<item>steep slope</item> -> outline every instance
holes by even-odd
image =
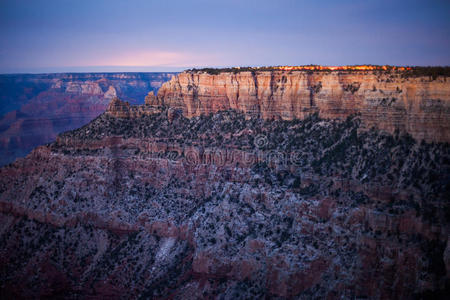
[[[80,127],[102,113],[106,108],[112,97],[118,96],[135,104],[142,103],[146,94],[151,90],[156,91],[162,83],[175,74],[172,73],[76,73],[72,74],[40,74],[0,75],[0,140],[0,165],[8,163],[19,157],[24,156],[37,146],[54,140],[58,133]]]
[[[359,113],[364,126],[368,128],[375,126],[390,133],[396,130],[410,134],[418,140],[450,142],[450,84],[447,76],[440,76],[436,78],[421,76],[407,77],[405,71],[332,71],[328,72],[310,71],[284,71],[280,70],[264,71],[253,70],[235,73],[229,72],[214,74],[198,71],[188,71],[179,74],[163,85],[154,104],[181,108],[188,117],[211,113],[226,109],[235,109],[250,115],[258,115],[266,119],[279,118],[290,120],[294,118],[303,118],[317,111],[322,118],[338,118],[343,119],[352,114]]]
[[[178,109],[159,107],[132,107],[115,98],[107,111],[82,128],[62,134],[50,145],[38,147],[28,156],[0,169],[1,248],[0,273],[1,296],[68,296],[86,297],[191,299],[220,297],[225,299],[272,298],[407,298],[424,295],[443,296],[449,287],[450,257],[449,235],[450,149],[449,144],[418,142],[404,133],[392,135],[376,130],[361,130],[361,117],[351,116],[343,120],[325,120],[314,114],[299,120],[275,120],[251,118],[235,110],[186,119]]]

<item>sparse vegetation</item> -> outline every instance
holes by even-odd
[[[359,116],[355,115],[343,120],[323,120],[315,113],[302,120],[265,120],[230,111],[188,119],[181,116],[168,123],[167,110],[136,119],[120,119],[103,114],[82,128],[62,134],[57,141],[46,148],[51,154],[22,162],[27,169],[40,175],[37,185],[33,175],[3,177],[0,185],[1,197],[25,197],[25,207],[48,217],[58,216],[58,226],[16,217],[18,221],[7,221],[0,239],[11,266],[0,273],[1,282],[11,282],[34,259],[41,260],[53,248],[52,265],[64,274],[73,274],[67,280],[92,294],[105,285],[141,298],[162,298],[171,291],[182,292],[192,281],[192,274],[204,277],[205,287],[199,297],[213,297],[218,294],[234,298],[273,297],[275,287],[267,287],[267,275],[275,266],[293,278],[300,272],[309,273],[313,264],[325,258],[323,276],[329,276],[301,294],[322,298],[329,292],[329,282],[338,283],[337,277],[344,271],[353,276],[368,275],[359,260],[375,256],[392,264],[395,270],[403,268],[403,264],[383,248],[388,241],[391,249],[400,249],[407,244],[421,260],[414,260],[418,276],[433,274],[429,282],[444,275],[440,264],[445,244],[428,239],[420,232],[401,227],[398,222],[416,222],[417,228],[440,227],[450,220],[447,197],[449,193],[450,149],[448,144],[419,142],[407,135],[385,133],[374,129],[362,130]],[[232,158],[222,164],[210,156],[216,149]],[[198,149],[195,164],[186,164],[188,149]],[[40,277],[36,276],[25,284],[38,287]],[[255,159],[245,159],[232,153],[250,153]],[[18,165],[13,163],[5,169],[13,175]],[[404,281],[412,291],[417,287],[416,282]],[[381,274],[384,264],[371,267]],[[34,186],[27,193],[17,187]],[[251,270],[241,277],[235,270]],[[353,283],[341,278],[339,282]],[[292,298],[301,292],[293,291]]]
[[[450,67],[446,66],[412,66],[408,67],[384,66],[373,66],[369,65],[369,67],[375,68],[374,72],[383,73],[388,73],[397,72],[404,78],[415,77],[419,77],[423,76],[432,78],[433,81],[440,76],[443,77],[450,77]],[[251,72],[266,71],[289,70],[288,68],[281,66],[267,66],[265,67],[242,67],[220,68],[215,68],[189,69],[185,71],[196,73],[207,73],[211,75],[217,75],[223,73],[232,73],[236,74],[242,72]],[[331,72],[333,71],[325,67],[321,68],[317,65],[307,65],[303,71],[310,72]],[[359,72],[367,72],[367,70],[354,68],[356,69],[344,70],[336,70],[340,72],[346,71]],[[408,68],[404,70],[396,70],[399,68]],[[300,65],[297,70],[302,70]],[[291,72],[296,69],[292,69]]]

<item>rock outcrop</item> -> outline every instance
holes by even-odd
[[[402,71],[333,71],[329,72],[285,71],[261,71],[233,73],[229,72],[212,75],[205,72],[182,72],[161,86],[156,100],[152,97],[150,102],[160,105],[165,105],[182,109],[187,117],[198,116],[232,108],[250,115],[260,116],[266,119],[278,118],[289,120],[296,118],[302,119],[317,111],[322,118],[343,119],[352,114],[359,113],[366,129],[373,126],[391,133],[397,130],[408,133],[418,140],[450,142],[450,79],[446,77],[418,77],[404,78]]]
[[[151,92],[149,92],[145,98],[145,105],[160,105],[156,96],[152,90]]]
[[[161,108],[153,105],[130,105],[128,102],[120,100],[118,97],[114,97],[111,101],[106,110],[106,114],[119,118],[138,118],[144,115],[149,115],[161,112]],[[145,98],[146,102],[147,102],[147,97]]]

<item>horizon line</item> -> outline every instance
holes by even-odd
[[[253,66],[247,65],[210,66],[172,67],[133,66],[91,66],[69,67],[59,67],[25,68],[23,70],[0,71],[0,75],[22,75],[59,74],[104,73],[178,73],[189,70],[195,69],[199,70],[204,69],[242,68],[252,68],[289,67],[318,66],[327,67],[376,66],[407,67],[450,67],[450,65],[400,65],[378,64],[344,64],[332,65],[310,64],[304,64],[300,65],[275,65],[271,66],[257,65]]]

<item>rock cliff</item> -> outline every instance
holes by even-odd
[[[231,108],[252,115],[258,115],[267,119],[278,118],[289,120],[296,118],[302,119],[317,111],[322,118],[337,118],[344,119],[351,114],[360,113],[364,127],[369,128],[373,126],[391,133],[397,130],[408,133],[418,140],[435,141],[450,141],[450,78],[443,76],[435,78],[421,76],[405,78],[403,71],[333,71],[329,72],[307,71],[276,71],[226,72],[214,75],[203,72],[190,71],[181,73],[162,85],[156,98],[152,100],[155,104],[181,108],[188,117],[211,113]]]
[[[117,97],[114,97],[111,101],[106,110],[106,114],[119,118],[138,118],[143,116],[161,112],[161,108],[154,105],[130,105],[130,103],[121,100]],[[150,92],[145,99],[146,104],[149,97],[153,96],[153,92]]]

